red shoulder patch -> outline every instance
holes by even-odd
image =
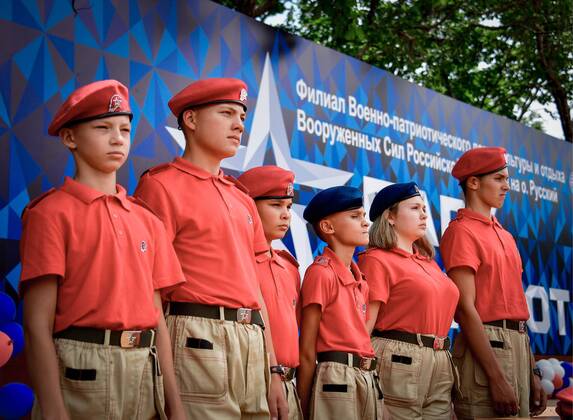
[[[49,190],[43,193],[39,196],[37,197],[33,200],[28,203],[22,212],[21,217],[23,217],[23,216],[26,211],[27,210],[31,209],[48,196],[57,191],[55,188],[50,188]]]
[[[289,262],[297,268],[299,267],[299,263],[298,262],[291,253],[285,250],[274,250],[278,255]]]
[[[314,263],[315,263],[322,266],[328,266],[329,264],[330,259],[328,257],[324,256],[320,255],[322,256],[317,256],[314,261]]]

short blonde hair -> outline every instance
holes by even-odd
[[[368,248],[382,248],[380,249],[390,250],[397,247],[398,238],[394,229],[391,225],[388,219],[389,215],[391,214],[395,215],[398,210],[399,203],[396,203],[384,211],[379,217],[375,219],[369,230],[369,241]],[[426,236],[417,239],[414,243],[414,249],[417,250],[420,254],[433,259],[435,255],[435,250],[429,241]]]

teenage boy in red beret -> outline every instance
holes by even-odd
[[[61,419],[110,418],[166,418],[164,410],[165,399],[170,418],[185,418],[174,375],[170,342],[163,315],[159,290],[169,290],[185,279],[161,221],[137,200],[126,196],[126,190],[116,183],[116,172],[127,159],[130,146],[131,116],[127,88],[115,80],[104,80],[78,88],[58,110],[48,130],[50,135],[59,135],[63,143],[72,153],[76,166],[75,178],[65,178],[63,186],[51,190],[29,204],[24,211],[21,244],[21,288],[24,304],[24,321],[29,371],[37,398],[32,417]]]
[[[273,340],[278,365],[271,367],[271,373],[281,377],[288,403],[289,420],[302,420],[302,413],[294,381],[296,368],[299,364],[298,329],[298,321],[300,313],[300,278],[297,261],[287,250],[274,250],[271,241],[284,238],[289,228],[291,216],[291,208],[294,195],[293,185],[294,173],[276,166],[268,165],[253,168],[243,173],[238,179],[249,191],[249,195],[254,199],[263,227],[269,250],[265,253],[257,255],[257,271],[263,297],[268,311],[271,330],[274,331]]]
[[[546,397],[540,386],[540,381],[534,370],[534,362],[525,325],[529,315],[521,280],[522,272],[522,262],[514,239],[491,214],[492,208],[501,208],[509,189],[509,175],[505,158],[505,149],[497,147],[485,147],[470,150],[462,155],[452,170],[452,175],[459,181],[465,197],[465,208],[460,209],[444,233],[440,247],[446,270],[459,289],[460,295],[456,316],[462,330],[455,341],[453,355],[461,377],[460,395],[454,396],[454,406],[458,419],[519,415],[523,417],[540,414],[545,409]]]
[[[286,418],[288,410],[280,377],[272,375],[267,403],[267,385],[270,373],[266,351],[270,351],[270,365],[277,365],[268,324],[266,311],[257,279],[255,255],[269,251],[255,204],[234,178],[225,175],[220,168],[221,161],[237,153],[244,127],[247,95],[246,85],[240,79],[216,78],[194,82],[175,95],[168,103],[187,141],[183,156],[151,169],[141,177],[136,193],[161,217],[181,263],[186,279],[185,285],[163,296],[167,303],[167,323],[170,329],[175,358],[174,363],[180,391],[185,409],[191,418],[212,419],[248,417],[252,419],[274,417]]]

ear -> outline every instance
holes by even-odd
[[[467,191],[468,190],[475,191],[479,189],[480,185],[480,180],[478,177],[474,176],[470,176],[465,182]]]
[[[196,110],[192,109],[185,110],[182,115],[181,124],[187,126],[190,130],[195,130],[197,126],[197,114]]]
[[[388,222],[391,226],[394,226],[395,222],[395,215],[391,212],[387,211],[383,214],[382,218],[383,216]]]
[[[323,234],[334,234],[335,230],[333,225],[331,221],[327,218],[325,218],[320,221],[318,225],[320,230]]]
[[[64,128],[60,130],[59,135],[62,143],[71,151],[77,149],[77,143],[75,142],[74,133],[72,129],[70,128]]]

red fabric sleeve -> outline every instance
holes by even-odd
[[[313,264],[306,270],[301,292],[302,308],[304,308],[311,304],[317,304],[321,306],[321,311],[332,302],[335,297],[334,288],[334,284],[337,280],[335,275],[329,267]]]
[[[445,268],[448,273],[452,268],[463,267],[468,267],[476,273],[481,264],[480,257],[480,247],[478,242],[471,232],[459,225],[450,225],[445,232],[440,243],[440,249]]]
[[[177,230],[177,224],[175,214],[176,209],[173,202],[165,188],[160,182],[149,175],[144,175],[140,180],[136,189],[134,195],[143,201],[160,218],[164,225],[169,241],[173,242],[175,238]]]
[[[387,265],[374,256],[367,254],[365,254],[360,256],[358,264],[361,271],[365,276],[369,289],[369,301],[378,301],[383,303],[387,303],[390,291],[392,276]]]
[[[21,282],[46,275],[56,275],[64,277],[66,269],[66,258],[65,239],[63,230],[54,216],[47,211],[37,208],[26,210],[23,220],[23,231],[20,243],[20,252],[22,269],[20,278]]]

